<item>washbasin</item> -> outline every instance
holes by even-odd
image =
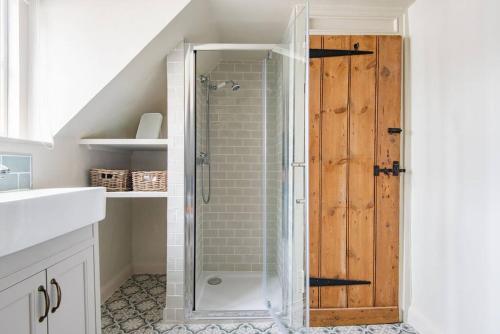
[[[105,218],[106,205],[105,188],[97,188],[84,187],[80,188],[54,188],[0,193],[0,257],[13,253],[98,222]]]

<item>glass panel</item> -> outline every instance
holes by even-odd
[[[307,279],[308,258],[307,253],[307,168],[306,164],[307,158],[307,118],[306,114],[307,106],[306,86],[308,53],[307,42],[307,6],[297,6],[282,44],[273,51],[271,59],[266,60],[266,125],[266,183],[265,187],[266,221],[265,277],[264,282],[267,305],[276,322],[281,325],[283,331],[290,329],[295,331],[306,328],[308,324]]]
[[[247,53],[223,50],[219,51],[197,51],[196,67],[196,175],[195,270],[195,311],[197,316],[238,317],[261,317],[267,315],[262,286],[264,242],[263,238],[264,202],[262,198],[264,194],[264,111],[261,93],[264,82],[262,74],[263,63],[268,51],[259,50]]]
[[[292,161],[294,165],[292,178],[293,192],[292,202],[293,212],[291,232],[291,247],[292,251],[291,274],[292,279],[290,300],[291,306],[291,316],[290,323],[292,328],[297,329],[308,327],[309,312],[308,293],[308,246],[307,223],[307,207],[306,200],[308,196],[307,187],[308,182],[306,162],[308,161],[306,149],[307,145],[307,112],[308,108],[306,90],[307,92],[308,37],[308,17],[307,6],[297,9],[295,21],[293,46],[294,51],[293,58],[293,78],[294,82],[293,123],[293,157]]]
[[[285,102],[284,95],[287,91],[283,85],[283,67],[284,57],[276,53],[272,53],[265,61],[264,67],[265,79],[265,152],[264,156],[265,172],[264,196],[265,206],[265,270],[264,286],[268,307],[273,309],[273,313],[280,314],[283,310],[283,301],[285,293],[285,268],[284,264],[285,258],[284,249],[287,232],[286,228],[283,224],[286,220],[286,191],[283,174],[287,165],[284,161],[287,154],[285,148],[287,143],[284,108]]]

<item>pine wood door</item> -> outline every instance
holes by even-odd
[[[374,176],[374,165],[392,169],[394,161],[400,161],[400,133],[389,133],[388,128],[401,128],[401,87],[402,41],[400,36],[311,36],[310,47],[317,49],[351,49],[358,43],[360,50],[372,50],[374,54],[348,57],[314,58],[310,60],[310,134],[309,155],[310,178],[309,193],[310,257],[310,277],[368,281],[370,284],[310,287],[311,326],[388,323],[399,321],[398,291],[399,287],[399,195],[400,176],[381,174]]]

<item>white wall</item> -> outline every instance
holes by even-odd
[[[166,274],[166,222],[167,200],[163,198],[155,199],[134,199],[131,204],[132,216],[132,264],[134,273],[162,274]],[[131,160],[131,170],[167,170],[167,156],[166,152],[133,152]]]
[[[55,133],[78,112],[145,47],[191,0],[150,0],[146,1],[124,0],[117,2],[113,0],[40,0],[40,40],[46,73],[42,74],[45,79],[40,94],[44,95],[47,111],[52,116],[52,126]]]
[[[411,80],[411,128],[410,132],[412,163],[410,167],[412,182],[411,222],[412,248],[412,301],[407,320],[423,334],[457,334],[474,333],[489,334],[498,333],[500,289],[500,204],[500,176],[497,169],[500,164],[499,144],[500,140],[500,113],[498,109],[500,86],[500,46],[498,42],[500,3],[494,0],[458,1],[448,0],[418,0],[409,10]]]

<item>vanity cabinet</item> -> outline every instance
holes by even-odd
[[[100,334],[100,299],[98,262],[97,225],[94,225],[30,248],[24,251],[0,259],[0,332],[16,334]],[[4,268],[10,271],[8,275]],[[24,261],[24,265],[19,263]]]

